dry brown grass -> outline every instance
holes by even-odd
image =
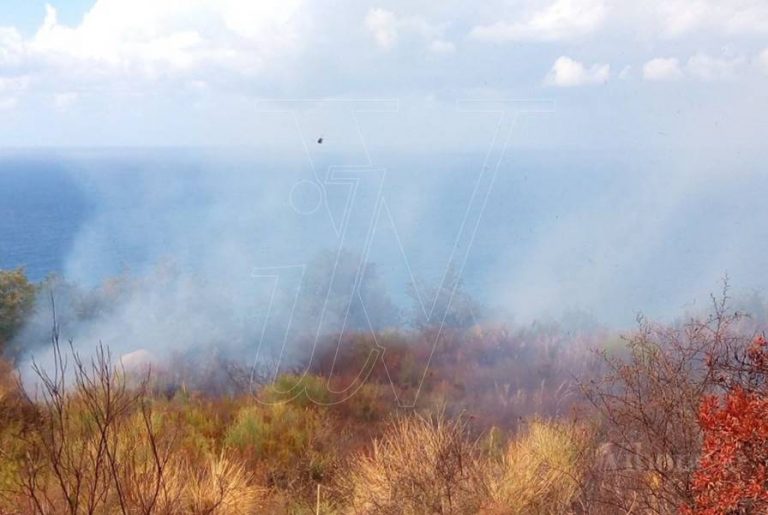
[[[11,364],[0,357],[0,428],[13,417],[19,415],[18,411],[24,405],[24,396],[19,387],[18,374]]]
[[[341,483],[348,493],[349,510],[354,513],[411,514],[437,513],[441,514],[472,513],[479,511],[486,492],[482,467],[475,442],[468,437],[467,428],[462,420],[447,420],[441,413],[431,418],[418,415],[397,419],[389,428],[380,440],[375,441],[371,452],[358,454],[354,459],[348,474]]]
[[[4,360],[0,359],[0,404],[2,404],[13,390],[15,386],[15,380],[14,382],[15,373],[11,365]]]
[[[558,514],[572,511],[573,506],[580,493],[585,468],[589,462],[590,440],[588,433],[576,427],[562,423],[533,421],[524,433],[510,443],[506,454],[498,465],[497,471],[491,475],[490,502],[488,510],[494,513],[519,514]]]
[[[153,402],[142,389],[128,390],[122,375],[109,366],[108,354],[99,354],[91,368],[75,366],[75,386],[67,390],[60,372],[52,378],[43,375],[44,398],[40,405],[40,421],[15,439],[25,450],[15,480],[7,481],[4,503],[0,503],[0,513],[8,512],[14,504],[23,505],[22,513],[116,513],[222,515],[256,513],[267,491],[255,485],[251,474],[242,463],[223,455],[216,456],[205,450],[186,447],[178,428],[168,421],[165,413],[153,412]]]
[[[267,490],[254,484],[252,475],[242,464],[223,455],[209,459],[208,464],[188,462],[176,465],[170,468],[166,483],[169,494],[167,498],[168,502],[163,504],[157,512],[163,513],[185,513],[197,515],[244,515],[258,513],[267,496]]]
[[[505,514],[557,514],[578,511],[585,471],[590,462],[592,446],[590,433],[573,425],[555,422],[535,421],[499,455],[483,451],[468,434],[466,426],[461,420],[450,421],[441,416],[429,418],[416,415],[396,420],[386,432],[383,438],[375,443],[371,452],[357,455],[342,483],[346,489],[349,511],[357,513],[412,514],[467,514],[482,513]]]

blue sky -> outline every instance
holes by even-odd
[[[33,35],[39,28],[45,12],[45,7],[48,2],[44,0],[4,0],[0,5],[0,19],[3,26],[14,26],[27,36]],[[64,23],[74,25],[80,23],[84,14],[94,5],[94,0],[67,0],[60,2],[56,2],[60,20]]]
[[[547,147],[626,147],[721,148],[760,153],[768,105],[768,3],[763,0],[649,0],[641,3],[615,0],[493,0],[481,3],[452,0],[343,0],[53,0],[48,4],[34,0],[5,0],[0,7],[0,146],[238,145],[275,147],[291,139],[294,119],[264,107],[284,99],[304,99],[301,112],[317,119],[318,130],[338,128],[353,140],[358,126],[364,134],[376,134],[383,145],[441,150],[485,145],[495,123],[492,117],[476,123],[457,111],[456,100],[544,99],[553,101],[556,112],[524,120],[516,137],[521,145]],[[364,115],[356,123],[346,99],[389,99],[397,102],[397,113]]]

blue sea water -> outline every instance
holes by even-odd
[[[62,166],[53,159],[40,156],[17,156],[0,158],[0,269],[24,267],[31,279],[40,280],[50,273],[63,272],[65,259],[81,226],[89,216],[89,201],[83,191]]]
[[[0,270],[23,266],[34,281],[54,272],[80,283],[93,284],[126,271],[142,274],[167,261],[192,274],[231,272],[246,278],[260,267],[298,267],[322,251],[334,251],[340,244],[364,250],[385,284],[401,299],[410,278],[439,281],[448,263],[459,266],[466,288],[484,303],[503,306],[516,313],[532,314],[569,308],[584,309],[602,319],[628,321],[639,311],[678,311],[718,287],[718,280],[727,272],[738,288],[762,291],[767,286],[764,272],[768,262],[768,211],[762,196],[768,189],[768,175],[747,166],[711,165],[705,170],[689,169],[672,155],[512,152],[504,162],[482,203],[472,197],[482,172],[482,155],[410,156],[382,154],[374,157],[384,175],[347,177],[316,163],[314,171],[302,155],[275,158],[233,156],[186,150],[96,151],[7,151],[0,154]],[[373,231],[370,225],[374,213],[377,221]],[[312,185],[323,182],[323,193]]]
[[[224,239],[236,238],[238,248],[252,254],[254,266],[303,262],[320,250],[333,250],[340,244],[340,224],[348,226],[343,245],[359,249],[370,231],[367,207],[375,203],[377,194],[385,198],[392,227],[383,215],[375,232],[388,235],[391,240],[372,244],[369,255],[381,271],[401,267],[395,254],[406,252],[410,273],[438,279],[456,246],[472,244],[463,274],[470,283],[477,282],[493,262],[506,254],[530,248],[538,232],[603,194],[615,195],[621,183],[606,162],[598,166],[573,163],[541,162],[542,156],[513,159],[497,174],[487,202],[472,197],[480,172],[483,155],[427,156],[398,156],[381,159],[386,174],[354,189],[358,202],[364,206],[358,212],[348,206],[351,181],[326,181],[326,206],[302,217],[302,202],[316,202],[316,192],[299,188],[315,178],[304,159],[245,158],[185,150],[93,151],[28,151],[0,153],[0,269],[24,267],[31,278],[37,281],[52,273],[65,274],[79,281],[95,283],[115,274],[154,265],[166,258],[190,264],[211,245],[232,244]],[[471,241],[457,237],[467,223],[481,222]]]

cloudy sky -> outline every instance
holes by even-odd
[[[768,102],[768,8],[767,0],[492,0],[482,3],[453,0],[50,0],[4,0],[0,5],[0,146],[183,145],[253,145],[274,140],[287,121],[263,106],[286,100],[301,100],[316,108],[329,100],[343,121],[348,100],[394,100],[397,114],[383,117],[378,134],[389,145],[453,146],[473,142],[477,127],[455,112],[457,100],[551,100],[554,112],[527,122],[518,135],[520,144],[543,147],[679,147],[757,151],[764,140]],[[376,128],[375,115],[363,121]]]

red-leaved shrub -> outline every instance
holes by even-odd
[[[740,385],[732,385],[722,401],[715,396],[706,396],[702,403],[698,420],[703,433],[703,446],[697,469],[693,478],[694,505],[683,510],[684,513],[710,515],[732,513],[765,513],[768,509],[768,396],[764,388],[748,389]],[[746,365],[750,376],[764,375],[766,371],[767,341],[761,337],[755,340],[747,353]]]

